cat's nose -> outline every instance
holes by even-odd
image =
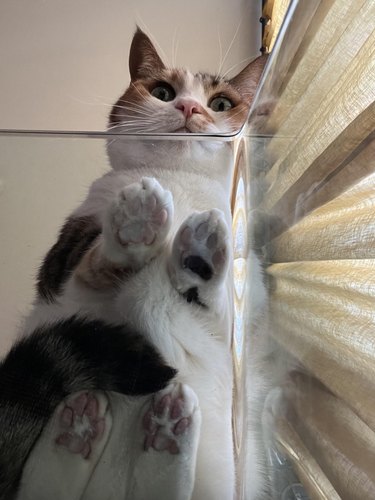
[[[203,109],[201,105],[196,101],[192,99],[179,99],[176,103],[175,105],[176,109],[180,109],[186,118],[190,118],[194,113],[202,114],[203,113]]]

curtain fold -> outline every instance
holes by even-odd
[[[303,483],[311,499],[312,500],[342,500],[330,482],[321,468],[290,423],[289,419],[279,418],[277,422],[277,438],[279,447],[290,460]]]
[[[269,258],[275,262],[286,262],[300,260],[358,259],[375,259],[375,170],[352,187],[329,202],[319,207],[290,227],[288,231],[273,239],[268,245]],[[299,199],[295,202],[293,218],[300,219]]]
[[[269,224],[262,222],[265,244],[262,250],[269,265],[271,333],[280,347],[295,358],[298,366],[283,386],[286,413],[277,417],[275,433],[278,445],[288,456],[312,499],[374,500],[375,496],[375,2],[367,0],[330,0],[307,3],[302,0],[290,3],[284,23],[276,37],[277,27],[268,26],[266,45],[277,39],[251,117],[249,133],[265,133],[262,143],[253,153],[252,181],[255,186],[263,186],[262,195],[253,196],[252,206]],[[262,111],[255,120],[257,105]],[[271,21],[278,15],[272,9]]]
[[[365,498],[375,498],[375,480],[374,476],[375,458],[375,434],[343,401],[336,397],[315,381],[301,374],[293,376],[293,383],[289,385],[287,393],[294,413],[289,418],[311,453],[318,461],[325,474],[341,497],[353,500],[361,500]]]

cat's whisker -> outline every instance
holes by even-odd
[[[132,131],[140,132],[145,131],[145,129],[149,127],[150,124],[140,124],[137,123],[133,124],[128,124],[124,125],[120,124],[115,127],[108,129],[108,131],[112,131],[116,128],[116,132],[122,133],[123,132],[134,132]]]
[[[177,35],[177,27],[175,27],[172,43],[172,63],[174,68],[176,65],[177,55],[179,41],[176,39]]]
[[[142,104],[135,103],[134,101],[122,99],[121,100],[120,102],[125,104],[129,104],[134,107],[140,108],[141,109],[145,109],[145,106]]]
[[[142,101],[145,97],[140,91],[137,87],[132,81],[130,85],[132,87],[133,87],[134,90],[139,94],[142,99]]]
[[[147,116],[151,116],[151,114],[154,110],[155,109],[150,109],[143,106],[135,106],[131,103],[129,102],[129,105],[125,106],[115,106],[119,109],[121,109],[127,111],[133,111],[137,114],[142,114]],[[129,101],[124,101],[124,102],[128,102]]]
[[[156,118],[151,115],[137,116],[139,115],[129,115],[124,117],[123,116],[122,122],[125,123],[133,122],[140,123],[146,123],[150,122],[154,123]]]
[[[144,105],[145,104],[140,104],[133,101],[135,100],[128,100],[123,98],[122,97],[120,102],[132,105],[132,106],[137,107],[141,109],[146,109]],[[140,94],[142,97],[144,100],[144,96],[141,94]],[[137,88],[138,92],[140,91]]]
[[[157,127],[158,126],[155,122],[154,120],[147,120],[149,121],[141,120],[131,120],[133,121],[128,121],[122,122],[113,126],[109,127],[108,130],[109,131],[116,129],[116,130],[124,132],[131,131],[141,132],[153,125]]]
[[[254,58],[252,57],[248,57],[230,67],[226,72],[221,75],[222,77],[223,78],[224,78],[232,71],[239,66],[246,62],[252,62],[250,61]]]
[[[80,99],[74,96],[74,98],[72,95],[71,99],[81,104],[92,106],[97,106],[101,104],[96,102],[91,102]]]
[[[128,106],[114,105],[104,102],[91,102],[80,100],[79,102],[83,104],[94,106],[104,106],[108,107],[112,109],[114,108],[119,109],[126,111],[133,111],[137,114],[143,114],[147,116],[149,116],[149,112],[146,112],[145,107],[137,104],[130,101],[122,101],[128,103],[132,106]]]
[[[217,32],[219,44],[219,69],[222,67],[223,57],[223,51],[221,39],[220,32],[220,27],[218,24],[217,28]],[[218,70],[217,75],[216,73],[217,78],[220,74],[220,71]]]
[[[235,118],[243,113],[243,110],[240,110],[231,115],[231,119]]]
[[[153,116],[148,112],[142,111],[137,109],[127,108],[122,108],[125,112],[126,110],[125,116],[128,116],[129,118],[133,118],[135,119],[139,117],[139,118],[143,118],[143,117],[147,118]]]
[[[221,74],[224,64],[236,39],[240,28],[242,23],[242,20],[240,19],[233,37],[226,52],[222,61],[219,68],[218,73]]]

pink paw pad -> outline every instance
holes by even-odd
[[[173,205],[172,198],[170,192],[163,189],[161,185],[154,178],[143,178],[140,183],[136,183],[125,187],[119,194],[119,199],[113,214],[113,225],[117,233],[119,241],[122,245],[135,244],[143,244],[148,246],[153,244],[158,236],[164,237],[164,233],[169,229]]]
[[[81,454],[85,459],[89,458],[92,450],[93,443],[101,438],[104,432],[105,426],[105,421],[99,410],[99,402],[93,393],[83,392],[68,398],[58,417],[58,423],[60,432],[55,441],[59,445],[66,447],[72,453],[77,454]]]
[[[146,451],[152,448],[157,451],[167,451],[172,454],[177,454],[181,452],[181,440],[191,428],[193,415],[198,406],[198,402],[195,395],[189,388],[180,384],[176,384],[155,395],[149,408],[144,415],[142,423],[145,433],[144,448]]]

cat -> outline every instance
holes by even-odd
[[[49,402],[35,430],[25,430],[34,437],[25,441],[24,466],[21,480],[16,476],[9,495],[0,498],[82,500],[129,499],[202,500],[234,498],[236,485],[232,430],[232,367],[230,344],[232,291],[230,190],[233,170],[231,144],[217,140],[160,140],[144,137],[130,143],[120,132],[206,134],[233,133],[245,122],[265,61],[263,55],[230,80],[202,73],[194,74],[184,69],[167,69],[149,38],[138,28],[132,42],[129,58],[131,84],[112,109],[109,125],[108,156],[113,170],[94,182],[85,201],[67,220],[56,243],[47,255],[38,276],[38,297],[33,311],[27,319],[23,339],[4,360],[1,368],[6,374],[13,355],[16,379],[24,346],[31,366],[35,354],[49,371],[52,362],[62,369],[57,375],[58,388],[51,373],[35,369],[36,384],[30,384],[29,406],[39,394]],[[133,339],[138,346],[141,342],[146,362],[143,373],[121,365],[119,358],[135,350],[137,370],[140,357],[138,351],[132,347]],[[87,380],[85,370],[66,374],[62,371],[67,348],[74,367],[78,357],[89,358],[91,379]],[[254,499],[262,490],[262,478],[257,478],[251,495]],[[108,370],[109,383],[97,381],[95,362],[100,375]],[[90,331],[96,346],[92,353],[89,340]],[[261,276],[254,276],[256,283],[262,288]],[[25,401],[16,403],[24,412]],[[253,465],[256,476],[257,459],[254,455]],[[106,362],[113,356],[117,362]],[[109,347],[113,337],[114,350]]]

